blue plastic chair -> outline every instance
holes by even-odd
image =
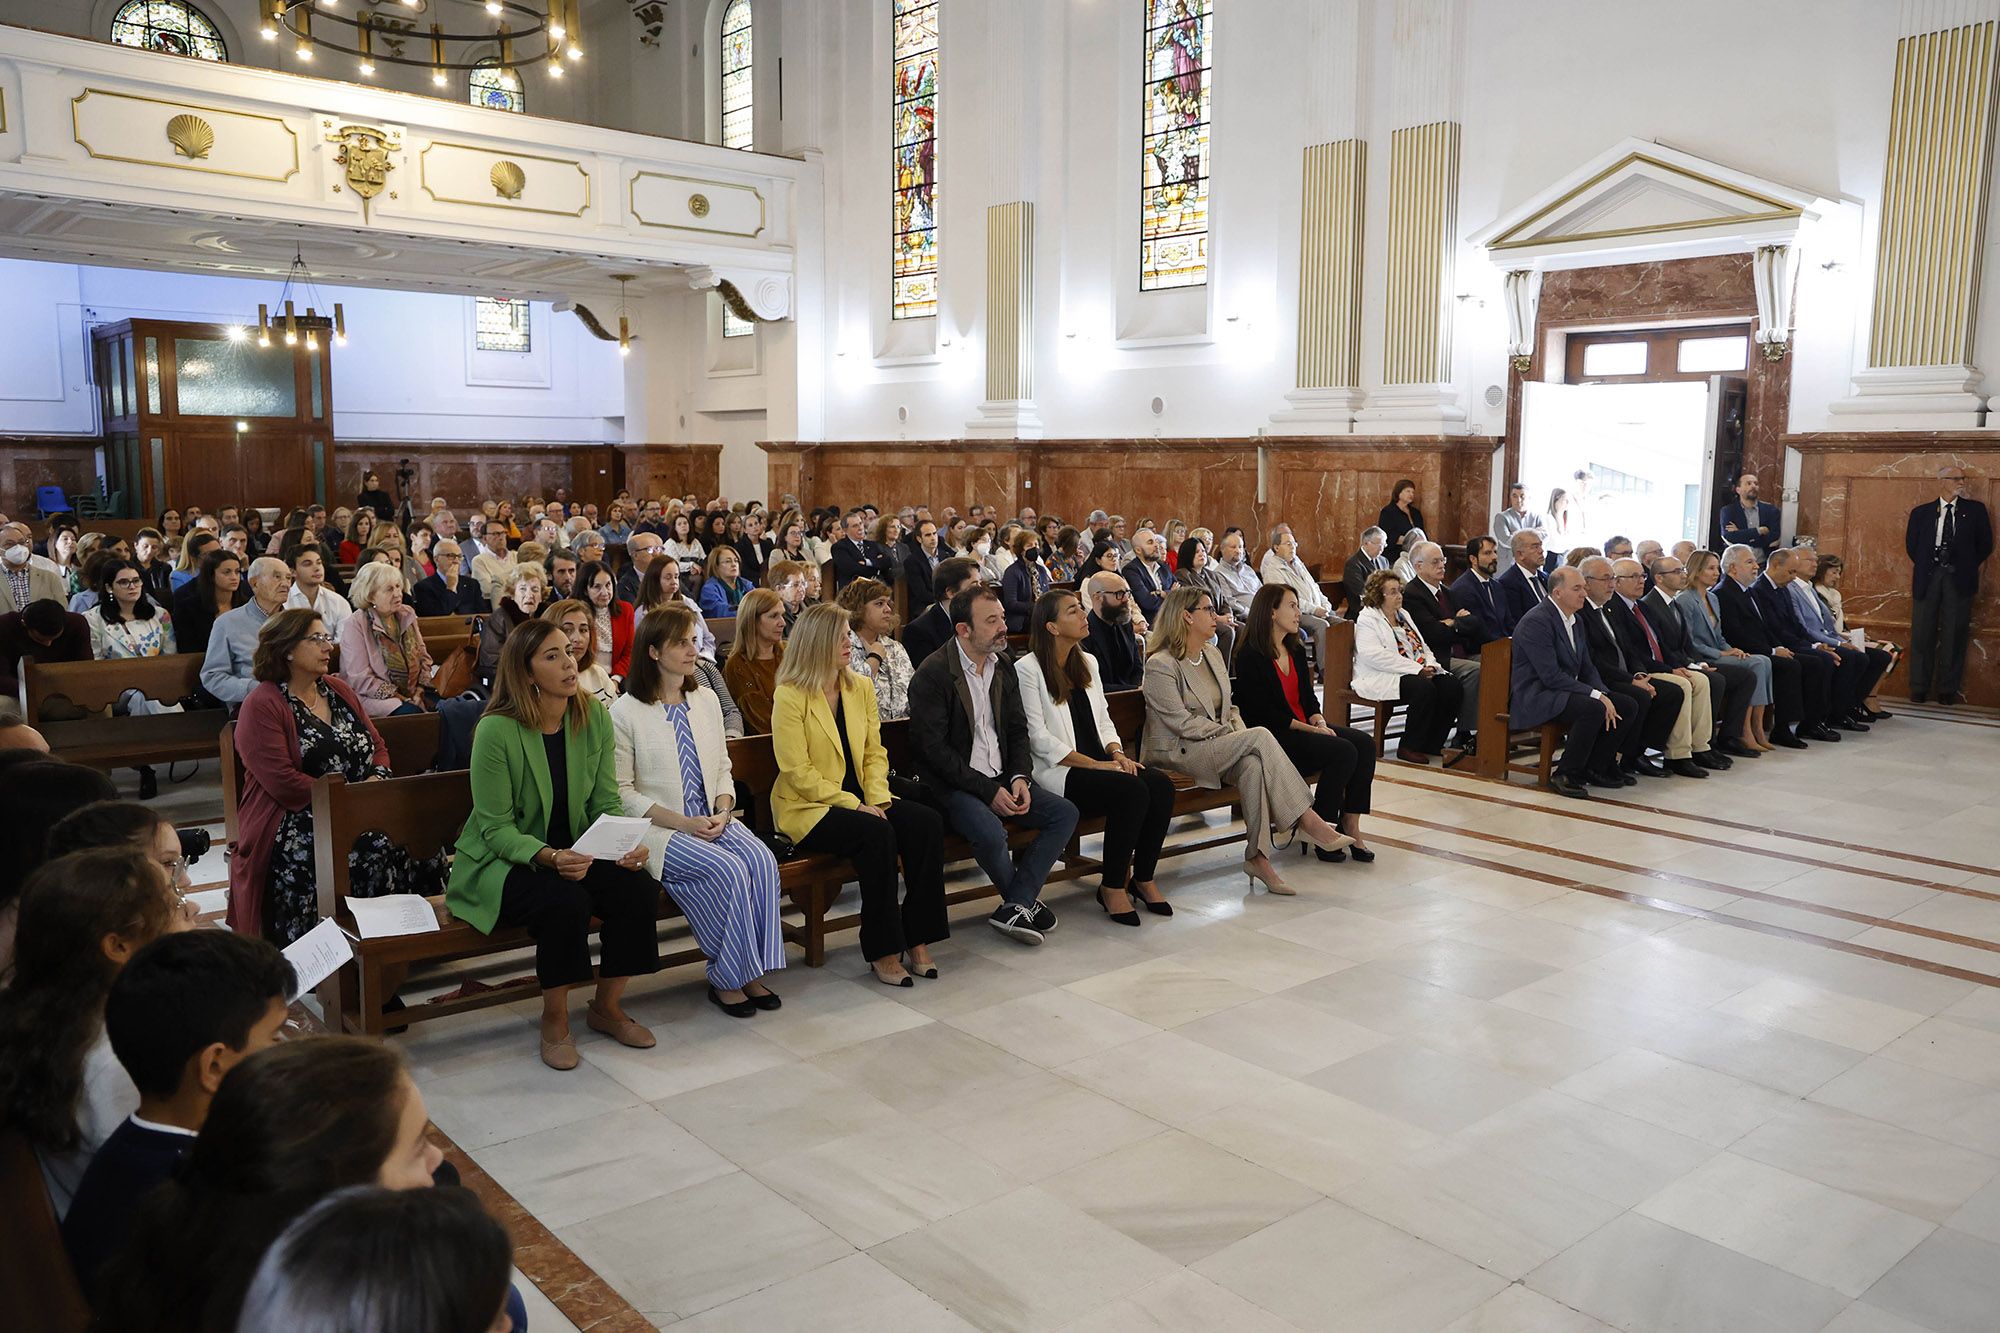
[[[41,517],[45,518],[56,513],[73,512],[73,508],[61,486],[57,485],[43,485],[36,488],[35,501]]]

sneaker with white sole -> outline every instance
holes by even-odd
[[[1009,935],[1024,944],[1037,945],[1043,942],[1043,933],[1036,928],[1033,904],[1021,904],[1003,903],[989,918],[989,925],[1001,933]]]
[[[1045,934],[1057,928],[1058,918],[1051,908],[1041,901],[1036,901],[1032,906],[1032,923],[1035,929]]]

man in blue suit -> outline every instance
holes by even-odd
[[[1505,613],[1503,593],[1496,579],[1499,555],[1495,538],[1481,534],[1469,540],[1466,547],[1468,569],[1448,587],[1453,605],[1462,612],[1470,612],[1477,629],[1480,643],[1507,637],[1509,624]]]
[[[1542,568],[1544,557],[1542,535],[1538,530],[1528,529],[1516,532],[1509,542],[1513,563],[1495,582],[1495,590],[1499,594],[1505,633],[1511,633],[1518,622],[1529,610],[1547,601],[1550,581]]]
[[[1777,505],[1759,502],[1759,479],[1755,473],[1746,471],[1739,475],[1735,486],[1737,502],[1723,505],[1719,514],[1722,538],[1725,544],[1743,544],[1755,550],[1761,560],[1767,559],[1779,541],[1781,514]]]
[[[1810,739],[1839,740],[1839,731],[1868,731],[1868,725],[1845,719],[1852,705],[1843,702],[1853,685],[1851,670],[1844,675],[1838,653],[1812,639],[1799,619],[1787,588],[1792,576],[1789,551],[1781,549],[1771,553],[1763,572],[1750,583],[1747,589],[1774,641],[1788,649],[1800,667],[1805,712],[1797,734]]]
[[[1621,714],[1592,661],[1577,617],[1586,599],[1584,577],[1574,568],[1559,568],[1550,579],[1547,599],[1523,615],[1513,629],[1509,727],[1528,730],[1555,721],[1567,725],[1564,749],[1551,778],[1551,789],[1568,798],[1588,798],[1585,784],[1621,789],[1626,783],[1616,773],[1619,747],[1638,718]]]

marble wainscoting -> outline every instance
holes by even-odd
[[[393,496],[393,475],[399,459],[408,458],[417,471],[412,497],[418,514],[428,511],[430,497],[441,496],[459,511],[487,498],[520,500],[532,496],[549,497],[558,486],[568,488],[571,482],[570,445],[474,445],[452,442],[338,442],[335,469],[337,503],[352,505],[363,468],[376,470]]]
[[[1338,569],[1402,478],[1414,480],[1434,537],[1453,542],[1485,530],[1495,438],[1489,437],[1366,437],[1266,438],[1266,500],[1258,502],[1258,439],[1052,440],[998,444],[878,442],[766,442],[772,495],[797,494],[807,505],[872,501],[965,507],[974,502],[1000,505],[1008,513],[1027,505],[1078,523],[1097,507],[1122,513],[1133,522],[1150,516],[1158,525],[1173,517],[1214,527],[1235,523],[1251,531],[1258,549],[1270,524],[1286,520],[1297,530],[1308,561]]]
[[[96,493],[97,450],[101,442],[97,438],[69,439],[58,437],[0,437],[0,513],[32,520],[38,515],[34,502],[37,486],[61,485],[73,503],[77,496]]]
[[[1782,443],[1801,452],[1799,532],[1814,539],[1820,550],[1839,554],[1845,562],[1842,590],[1847,620],[1899,644],[1908,645],[1911,614],[1911,565],[1904,545],[1909,510],[1938,497],[1937,469],[1951,463],[1965,468],[1968,495],[1992,508],[2000,498],[2000,439],[1991,432],[1812,433],[1787,436]],[[1971,704],[2000,705],[2000,571],[1989,561],[1976,599],[1966,665],[1965,690]],[[1903,694],[1908,681],[1900,669],[1888,684],[1888,693]]]
[[[640,443],[623,445],[620,450],[625,459],[624,487],[637,497],[655,498],[696,494],[704,503],[719,493],[721,444],[686,444]],[[751,498],[746,496],[731,496],[732,500]]]
[[[1510,372],[1506,465],[1510,473],[1519,467],[1521,381],[1562,379],[1562,366],[1548,364],[1553,337],[1572,330],[1612,326],[1681,323],[1697,320],[1750,323],[1757,313],[1751,257],[1748,253],[1554,271],[1544,274],[1538,303],[1534,361],[1527,373]],[[1767,476],[1782,472],[1782,453],[1789,424],[1790,358],[1771,363],[1753,352],[1745,373],[1748,390],[1744,445],[1746,466]]]

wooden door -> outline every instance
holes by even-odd
[[[578,446],[570,449],[571,477],[569,490],[574,501],[581,503],[595,503],[602,513],[624,483],[624,457],[617,448],[609,446]]]

